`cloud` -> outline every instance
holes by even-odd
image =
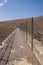
[[[9,1],[5,0],[4,1],[0,3],[0,6],[2,6]]]
[[[8,0],[4,0],[5,4],[7,1]]]
[[[3,6],[4,4],[5,3],[0,3],[0,6]]]

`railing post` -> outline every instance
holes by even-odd
[[[43,35],[41,33],[41,43],[43,46]]]
[[[31,49],[33,52],[33,17],[32,19],[32,39],[31,43],[32,41],[31,45]]]
[[[2,45],[1,40],[1,35],[2,35],[0,31],[0,45]]]
[[[27,20],[26,22],[26,43],[27,41]]]

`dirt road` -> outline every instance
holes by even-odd
[[[12,48],[10,47],[11,52],[10,53],[8,52],[9,53],[8,61],[7,61],[7,64],[5,60],[7,59],[3,60],[4,61],[4,63],[2,62],[2,63],[0,62],[0,65],[5,65],[6,64],[6,65],[40,65],[33,53],[31,52],[30,48],[27,43],[27,45],[25,41],[20,30],[19,30],[19,28],[16,28],[16,29],[13,35],[11,38],[13,42],[9,41],[10,44],[12,43]],[[8,50],[7,51],[9,50],[9,46],[8,46]],[[1,58],[4,59],[4,58]],[[3,64],[2,64],[3,63]]]

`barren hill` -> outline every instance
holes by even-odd
[[[41,17],[37,17],[33,19],[33,24],[34,28],[32,29],[36,29],[40,34],[43,34],[43,16],[39,16]]]
[[[0,20],[0,30],[3,30],[7,28],[14,28],[19,25],[26,22],[27,20],[27,24],[28,28],[31,28],[32,24],[32,18],[25,18],[27,19],[22,19],[12,20],[1,22]],[[43,16],[39,16],[41,17],[37,17],[33,18],[33,24],[34,28],[32,29],[36,29],[40,34],[43,34]]]

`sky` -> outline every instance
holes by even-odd
[[[17,19],[26,18],[35,17],[43,15],[43,0],[0,0],[0,21],[9,20],[13,20]]]

